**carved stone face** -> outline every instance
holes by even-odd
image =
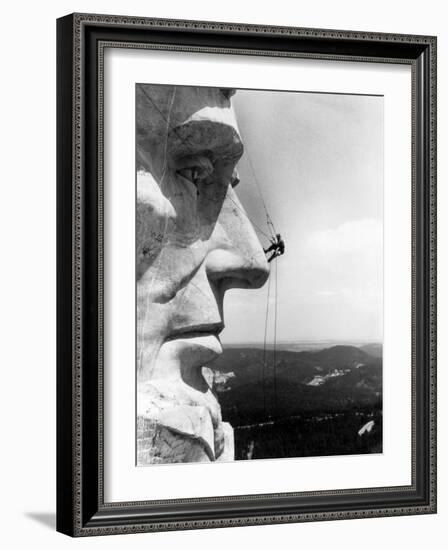
[[[224,326],[223,301],[225,292],[230,288],[256,288],[263,285],[269,275],[264,252],[233,187],[239,182],[235,167],[244,150],[231,104],[232,91],[210,88],[138,85],[136,92],[137,120],[137,205],[136,228],[137,326],[137,360],[138,394],[137,403],[138,463],[200,461],[232,458],[232,430],[222,422],[219,404],[203,376],[202,367],[207,366],[222,352],[219,335]]]

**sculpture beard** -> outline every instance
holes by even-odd
[[[231,91],[209,88],[138,85],[136,92],[137,118],[137,206],[136,225],[137,259],[136,263],[137,297],[137,463],[141,465],[157,463],[233,460],[233,430],[227,423],[222,422],[220,406],[202,371],[222,352],[219,335],[223,328],[223,298],[228,288],[259,288],[267,280],[268,268],[262,247],[234,191],[238,180],[235,167],[244,150],[230,101]]]

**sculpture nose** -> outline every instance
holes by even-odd
[[[269,267],[261,244],[249,219],[234,190],[229,187],[211,243],[211,249],[207,256],[206,263],[206,268],[208,279],[218,284],[224,290],[232,288],[261,288],[269,277]]]

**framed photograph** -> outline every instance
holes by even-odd
[[[73,14],[57,20],[58,262],[58,412],[57,530],[72,536],[81,536],[431,513],[436,511],[436,37],[84,14]]]

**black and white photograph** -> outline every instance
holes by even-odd
[[[370,454],[383,452],[383,132],[384,97],[377,95],[285,91],[153,84],[149,82],[135,85],[136,241],[136,466],[163,464]]]

